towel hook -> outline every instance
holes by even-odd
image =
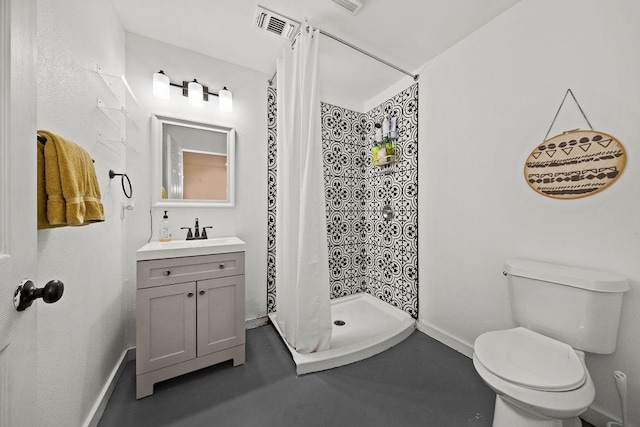
[[[132,185],[130,180],[127,174],[117,173],[116,174],[113,170],[109,170],[109,178],[112,179],[116,176],[121,176],[121,184],[124,195],[128,198],[131,199],[132,195]],[[125,177],[128,184],[128,192],[127,190],[124,181]]]

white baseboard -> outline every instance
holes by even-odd
[[[119,362],[117,363],[102,390],[83,425],[85,427],[96,427],[98,424],[103,414],[109,400],[121,376],[127,362],[135,359],[135,347],[124,350]]]
[[[251,329],[265,325],[269,322],[269,318],[266,314],[256,317],[257,318],[248,319],[245,321],[246,329]]]
[[[580,417],[596,427],[605,427],[609,421],[616,421],[622,423],[618,416],[614,416],[596,405],[593,405],[587,409]],[[624,427],[637,427],[637,424],[627,422]]]
[[[417,329],[440,342],[470,358],[473,356],[473,345],[465,342],[461,339],[450,335],[438,328],[427,324],[419,320],[417,322]]]

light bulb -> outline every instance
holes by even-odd
[[[227,112],[231,112],[232,110],[232,93],[225,87],[221,90],[219,92],[219,107],[221,111]]]
[[[170,99],[170,80],[168,76],[164,74],[165,73],[161,70],[158,72],[153,74],[153,93],[155,97],[162,99]]]
[[[198,83],[195,78],[194,81],[188,83],[188,100],[190,104],[195,105],[201,105],[203,102],[203,86]]]

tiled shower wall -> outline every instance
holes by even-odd
[[[329,251],[331,299],[364,291],[407,312],[417,319],[418,313],[417,262],[417,94],[419,85],[415,84],[367,113],[360,113],[321,102],[322,135],[326,208]],[[276,89],[268,88],[268,280],[267,299],[269,313],[276,310],[275,235],[276,165]],[[372,166],[371,143],[375,131],[374,123],[380,123],[385,115],[398,116],[398,138],[395,142],[398,158],[397,163],[380,167]],[[388,204],[393,208],[395,217],[387,222],[382,218],[381,209]]]

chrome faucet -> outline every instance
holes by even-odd
[[[195,229],[194,235],[194,239],[199,239],[200,237],[199,223],[199,219],[197,218],[195,218],[195,224],[194,231]]]

